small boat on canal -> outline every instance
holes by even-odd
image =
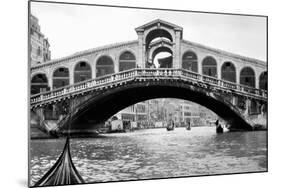
[[[219,120],[217,120],[215,124],[216,124],[216,133],[223,133],[224,131],[222,126],[219,122]]]
[[[186,130],[191,130],[191,123],[189,121],[186,127]]]
[[[224,131],[222,126],[220,124],[217,128],[216,126],[216,133],[223,133]]]
[[[167,131],[171,131],[175,129],[174,128],[175,126],[173,121],[171,119],[168,123],[167,128],[166,126]]]

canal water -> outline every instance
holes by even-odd
[[[201,175],[263,171],[267,171],[267,147],[266,143],[267,135],[267,131],[251,132],[229,132],[222,134],[215,134],[215,127],[193,127],[191,131],[188,131],[183,128],[177,128],[173,131],[166,131],[166,129],[149,129],[126,133],[121,133],[107,134],[100,138],[75,138],[71,139],[71,154],[75,165],[83,178],[87,182],[99,182],[128,180],[175,177]],[[31,140],[31,178],[32,184],[39,180],[51,167],[55,162],[62,151],[65,141],[64,139],[51,139],[47,140]]]

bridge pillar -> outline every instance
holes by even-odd
[[[241,71],[240,67],[237,67],[236,65],[236,83],[239,84],[240,84],[240,69]]]
[[[175,33],[175,43],[174,47],[173,62],[173,68],[179,68],[181,67],[180,62],[180,55],[181,55],[180,51],[181,47],[180,49],[181,45],[180,43],[181,39],[181,32],[180,30],[176,30]]]
[[[119,71],[119,61],[115,59],[114,60],[114,73],[118,73]]]
[[[48,77],[48,84],[50,88],[50,90],[53,90],[53,76],[52,75],[53,71],[52,70],[48,70],[47,79]]]
[[[93,79],[96,78],[96,68],[94,64],[91,64],[91,68],[92,72],[91,70],[92,76]]]
[[[255,88],[258,89],[259,89],[259,74],[257,74],[256,70],[255,73]]]
[[[53,90],[53,80],[51,76],[48,81],[48,84],[50,88],[50,90]]]
[[[232,105],[236,106],[237,104],[237,97],[236,96],[232,96],[232,100],[231,101]]]
[[[245,102],[246,106],[245,115],[249,115],[250,113],[251,103],[250,99],[247,98]]]
[[[69,85],[74,84],[74,70],[70,69],[69,72]]]
[[[223,63],[221,58],[217,59],[217,78],[220,79],[221,79],[221,67]]]
[[[146,64],[144,56],[144,51],[145,53],[144,46],[145,46],[143,36],[143,31],[141,32],[137,32],[138,36],[138,58],[137,65],[142,68],[145,68],[145,64]]]

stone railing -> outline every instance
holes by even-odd
[[[110,85],[131,79],[136,78],[141,78],[145,79],[149,77],[151,79],[158,79],[162,78],[167,79],[171,79],[175,78],[186,79],[203,83],[205,83],[224,89],[228,89],[247,94],[253,95],[258,97],[267,98],[267,91],[245,86],[231,82],[217,79],[217,78],[199,74],[194,72],[183,69],[138,69],[133,69],[116,73],[85,81],[53,90],[37,94],[30,97],[30,104],[33,105],[37,103],[40,103],[68,95],[90,90],[97,88],[110,86]]]

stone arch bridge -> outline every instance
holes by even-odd
[[[158,19],[136,28],[138,39],[131,41],[104,46],[79,52],[69,56],[57,59],[31,67],[31,92],[30,103],[31,115],[37,118],[41,128],[46,130],[67,131],[89,131],[97,124],[102,122],[120,110],[130,105],[144,100],[162,97],[171,97],[189,100],[207,107],[229,122],[232,129],[253,130],[254,124],[262,124],[266,126],[267,102],[267,63],[259,60],[238,55],[192,42],[182,39],[183,28],[174,24]],[[156,64],[156,55],[162,52],[169,53],[168,57],[158,59]],[[77,120],[84,122],[83,126],[76,124]],[[67,127],[71,119],[71,130]]]

